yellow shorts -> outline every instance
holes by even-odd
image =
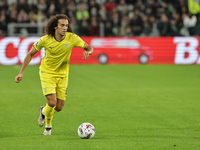
[[[58,99],[65,100],[67,95],[68,81],[68,76],[66,77],[53,77],[46,74],[45,75],[43,74],[41,75],[40,73],[41,85],[43,90],[43,94],[46,95],[55,93]]]

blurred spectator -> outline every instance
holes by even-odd
[[[97,4],[105,4],[107,0],[95,0]]]
[[[20,23],[28,23],[28,16],[24,9],[22,9],[24,8],[20,9],[17,17],[17,22]],[[20,33],[20,36],[24,37],[28,36],[28,33],[27,28],[23,27],[22,28],[18,28]]]
[[[150,14],[154,15],[157,20],[159,20],[161,18],[161,14],[165,12],[161,5],[160,5],[156,8],[156,12],[158,13],[154,14],[152,13]],[[153,10],[151,9],[150,7],[151,11]]]
[[[0,11],[3,10],[5,10],[5,12],[8,8],[6,0],[2,0],[1,3],[0,7]]]
[[[95,15],[96,16],[98,15],[94,14],[94,9],[97,14],[99,10],[99,5],[94,1],[96,0],[89,0],[89,11],[90,15]]]
[[[27,0],[27,4],[30,6],[37,6],[38,2],[38,0]]]
[[[124,36],[128,33],[126,33],[126,28],[130,26],[129,21],[129,20],[128,16],[126,16],[124,15],[121,21],[120,35],[120,36]]]
[[[45,13],[43,12],[41,12],[40,16],[41,14],[41,18],[40,23],[44,25],[48,22],[48,19]]]
[[[142,0],[137,0],[134,6],[135,6],[134,9],[139,9],[141,12],[145,10],[145,5],[144,5]],[[148,4],[147,5],[148,7]]]
[[[79,27],[77,21],[75,17],[71,17],[70,19],[71,21],[71,25],[72,29],[74,32],[75,33],[79,35]]]
[[[7,34],[7,23],[5,10],[3,10],[5,9],[1,10],[0,17],[0,26],[1,34],[4,36],[8,35]]]
[[[119,36],[120,34],[120,26],[121,24],[118,13],[117,12],[113,14],[112,15],[112,21],[111,19],[112,27],[112,31],[114,35],[115,36]]]
[[[20,10],[17,17],[17,21],[20,23],[27,23],[28,21],[28,16],[24,9],[20,9]]]
[[[48,18],[50,18],[56,14],[55,11],[55,9],[52,9],[50,6],[47,13]]]
[[[6,35],[4,35],[2,30],[0,28],[0,37],[4,37]]]
[[[97,18],[94,16],[91,17],[90,29],[89,27],[90,36],[100,36],[100,30],[99,25],[97,21]]]
[[[101,16],[100,19],[100,21],[99,22],[104,24],[104,26],[107,21],[108,20],[106,14],[105,16]]]
[[[119,5],[117,5],[117,7],[118,11],[127,10],[128,8],[128,7],[125,0],[120,0]]]
[[[128,3],[127,5],[128,17],[131,18],[133,17],[134,13],[133,14],[134,9],[134,5],[132,3]]]
[[[181,17],[180,16],[180,15],[177,11],[176,9],[173,9],[171,16],[172,18],[176,20],[177,24],[177,27],[179,31],[180,31],[180,30],[183,26],[183,22]]]
[[[124,18],[122,17],[124,16],[128,16],[128,12],[127,9],[122,9],[124,10],[120,11],[120,19]]]
[[[13,9],[15,10],[12,10],[9,17],[9,21],[7,22],[12,23],[17,23],[17,10]]]
[[[28,33],[37,33],[37,27],[32,27],[30,26],[28,29]],[[35,25],[37,24],[36,20],[32,17],[28,20],[30,20],[29,23],[30,21],[30,25]]]
[[[158,6],[158,4],[154,1],[156,0],[148,0],[147,3],[147,7],[148,7],[152,10],[152,14],[155,15],[157,14],[156,10]],[[163,1],[162,3],[164,3]],[[165,8],[164,7],[164,9],[165,9]]]
[[[78,4],[82,2],[87,3],[88,0],[76,0],[74,1]]]
[[[111,22],[107,21],[105,25],[104,34],[106,37],[110,36],[114,36],[113,32],[112,31],[112,26]]]
[[[50,6],[48,7],[54,7],[50,9],[55,9],[56,14],[57,13],[60,13],[61,9],[64,9],[66,7],[65,0],[58,0],[57,4],[56,5],[55,7],[55,2],[53,1],[50,2]]]
[[[130,24],[132,28],[133,33],[135,36],[139,36],[142,32],[143,28],[143,23],[140,10],[139,9],[135,9],[134,11],[134,15],[131,20],[130,23]]]
[[[100,16],[100,17],[104,17],[107,16],[106,7],[103,5],[101,5],[99,11],[98,12]]]
[[[80,11],[79,9],[76,13],[76,16],[77,20],[80,20],[78,21],[82,20],[83,17],[87,18],[85,19],[88,20],[90,16],[88,10],[86,10],[86,6],[85,2],[81,2],[80,7]]]
[[[38,9],[39,9],[45,12],[47,9],[47,4],[45,0],[38,0],[38,6],[37,4]]]
[[[143,22],[143,29],[141,34],[139,35],[142,36],[149,36],[151,32],[151,27],[147,16],[145,14],[142,18]]]
[[[76,8],[74,0],[70,0],[68,4],[67,5],[67,14],[69,18],[74,17],[76,17]]]
[[[94,0],[97,2],[95,3],[101,4],[105,4],[107,0]]]
[[[160,36],[159,29],[158,31],[156,19],[154,15],[150,15],[152,16],[149,16],[149,20],[150,28],[151,28],[150,32],[148,36],[153,37],[155,37]]]
[[[187,10],[186,6],[182,6],[181,9],[180,13],[181,15],[182,16],[186,14],[187,14],[188,10]]]
[[[93,7],[91,10],[90,16],[92,16],[99,17],[98,11],[96,7]]]
[[[184,14],[183,17],[183,23],[184,27],[188,30],[190,36],[191,35],[196,35],[195,31],[196,32],[197,17],[196,16],[191,14],[192,13],[187,13],[189,14]]]
[[[130,26],[128,26],[125,28],[125,32],[124,36],[126,37],[130,37],[134,36],[132,30]]]
[[[112,9],[117,7],[117,5],[114,0],[108,0],[107,4],[106,2],[106,7],[107,13],[109,13],[113,10]]]
[[[152,15],[153,13],[152,14],[152,9],[149,7],[147,7],[144,12],[147,17],[148,15],[148,17]]]
[[[98,10],[98,15],[100,19],[99,18],[99,23],[103,23],[104,27],[103,28],[105,29],[106,22],[108,21],[108,17],[106,11],[106,7],[103,5],[101,5],[99,11]],[[104,35],[105,35],[105,34],[104,33]]]
[[[158,29],[160,33],[161,36],[170,36],[170,31],[171,33],[170,27],[170,23],[168,18],[166,14],[164,13],[161,14],[161,19],[158,23]]]
[[[65,6],[61,7],[61,8],[59,12],[61,14],[67,14],[67,11]]]
[[[90,35],[89,32],[89,25],[86,18],[85,17],[84,15],[80,23],[79,30],[79,35],[82,36],[89,36]]]
[[[171,28],[170,35],[171,36],[180,36],[179,31],[178,24],[177,20],[173,19],[171,19],[170,22],[171,27],[170,30]]]
[[[26,0],[19,0],[19,3],[17,3],[17,7],[18,13],[23,9],[27,14],[29,10],[28,11],[28,6],[26,2]]]
[[[187,13],[187,6],[185,4],[184,0],[179,0],[179,5],[177,6],[177,10],[181,16],[182,16],[182,15]]]
[[[7,4],[9,6],[11,6],[17,4],[17,1],[19,0],[7,0]],[[2,4],[1,3],[1,5],[2,5]],[[6,0],[5,0],[5,1],[6,1]]]
[[[34,13],[32,14],[34,19],[37,23],[41,23],[42,18],[42,14],[43,14],[42,10],[38,9],[37,10],[32,12]],[[29,12],[29,14],[30,14],[30,13]]]
[[[33,20],[37,21],[37,18],[36,18],[34,10],[30,10],[28,16],[28,20]]]
[[[118,14],[119,15],[119,19],[120,19],[120,13],[117,9],[117,7],[115,8],[113,8],[111,12],[108,14],[106,15],[110,18],[108,19],[113,19],[113,15],[116,14]]]

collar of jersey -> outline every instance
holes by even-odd
[[[55,37],[54,35],[54,38],[55,40],[59,42],[61,42],[65,39],[66,35],[65,36],[61,41],[58,41]]]

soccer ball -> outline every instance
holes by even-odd
[[[90,123],[82,123],[78,128],[78,133],[79,137],[81,137],[83,139],[89,139],[94,137],[95,133],[95,127]]]

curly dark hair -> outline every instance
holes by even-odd
[[[55,27],[59,26],[58,25],[58,20],[60,19],[64,19],[68,20],[69,25],[68,26],[67,32],[69,32],[74,33],[70,25],[71,23],[70,19],[65,15],[63,14],[58,14],[56,15],[51,17],[48,22],[45,28],[45,35],[54,36],[55,34]]]

